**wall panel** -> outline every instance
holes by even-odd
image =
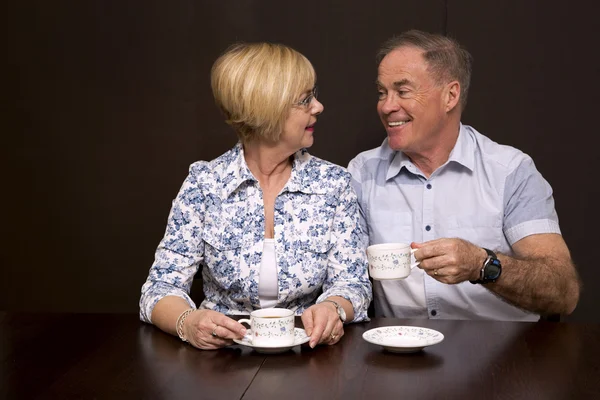
[[[552,185],[562,231],[584,282],[584,289],[579,306],[570,319],[600,322],[600,314],[597,310],[600,290],[600,270],[596,267],[593,256],[598,236],[595,228],[600,224],[600,213],[596,204],[599,192],[596,175],[598,171],[596,143],[600,85],[597,78],[600,72],[599,40],[594,2],[586,1],[558,2],[506,0],[501,2],[468,0],[448,0],[448,34],[463,43],[475,58],[471,93],[463,120],[498,142],[516,147],[531,155],[538,169]]]
[[[8,77],[2,96],[7,106],[3,109],[2,130],[6,138],[2,159],[5,187],[2,203],[8,219],[2,234],[3,253],[0,286],[0,309],[13,310],[86,311],[136,311],[139,292],[164,229],[170,205],[192,162],[215,158],[235,143],[235,136],[223,122],[211,98],[208,74],[213,61],[231,42],[265,40],[289,44],[304,53],[316,66],[321,97],[326,109],[317,126],[314,154],[344,165],[359,151],[379,145],[385,134],[375,113],[376,92],[374,55],[378,45],[391,34],[414,27],[442,33],[445,9],[443,0],[382,2],[368,6],[362,1],[306,1],[295,3],[267,0],[239,1],[151,1],[129,0],[93,2],[39,1],[9,2],[3,15],[6,34]]]

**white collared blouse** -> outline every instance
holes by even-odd
[[[242,146],[239,142],[234,148],[210,162],[200,161],[191,165],[189,173],[172,205],[165,234],[157,249],[154,262],[142,290],[140,302],[140,319],[150,323],[152,311],[157,302],[166,296],[177,296],[186,300],[192,308],[196,306],[188,294],[196,273],[201,267],[205,298],[200,307],[211,309],[227,314],[246,314],[260,307],[258,287],[265,229],[264,207],[262,193],[258,182],[246,165]],[[295,154],[290,178],[276,199],[274,207],[274,233],[277,264],[278,298],[276,307],[292,309],[298,315],[313,304],[331,296],[342,296],[352,303],[355,315],[354,321],[366,320],[368,307],[372,297],[365,251],[367,243],[366,234],[361,227],[357,198],[351,184],[351,176],[344,168],[312,156],[304,149]]]

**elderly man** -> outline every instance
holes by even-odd
[[[378,55],[378,112],[388,136],[380,147],[359,154],[349,165],[360,202],[363,221],[368,230],[370,244],[397,242],[412,243],[419,266],[404,280],[376,281],[374,287],[375,315],[411,318],[486,319],[534,321],[544,314],[569,314],[575,309],[579,296],[579,279],[568,249],[561,235],[550,186],[536,169],[531,157],[514,148],[498,144],[469,126],[461,124],[461,114],[466,104],[471,72],[471,55],[453,40],[443,36],[413,30],[386,41]]]

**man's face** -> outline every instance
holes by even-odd
[[[389,53],[381,62],[378,69],[378,88],[379,98],[377,106],[378,114],[387,131],[390,147],[395,150],[416,154],[430,151],[435,148],[447,118],[443,100],[445,91],[443,85],[438,85],[427,70],[427,64],[422,55],[422,50],[412,47],[401,47]]]

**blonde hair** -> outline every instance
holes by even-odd
[[[316,79],[316,74],[309,60],[294,49],[280,44],[262,43],[239,43],[230,47],[214,63],[211,72],[211,85],[216,104],[225,114],[226,122],[234,128],[243,143],[256,139],[261,139],[273,142],[278,140],[293,104],[297,102],[301,94],[312,88]]]

